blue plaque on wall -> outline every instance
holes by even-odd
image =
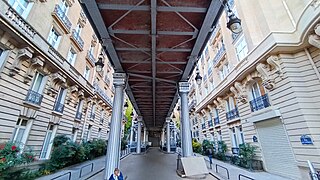
[[[301,143],[304,145],[312,145],[313,143],[312,138],[308,135],[302,135],[300,138]]]
[[[258,138],[255,136],[253,136],[253,142],[258,142]]]

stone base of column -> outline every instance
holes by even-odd
[[[177,167],[176,171],[179,176],[182,177],[186,177],[194,179],[204,179],[209,173],[205,161],[203,157],[181,157],[179,154],[178,156],[177,163]]]

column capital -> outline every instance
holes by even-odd
[[[116,86],[125,86],[126,84],[126,80],[127,78],[125,73],[113,73],[113,85]]]
[[[179,82],[179,93],[189,93],[190,88],[189,87],[189,82]]]
[[[167,117],[166,120],[167,123],[170,123],[171,119],[170,117]]]
[[[143,117],[142,116],[138,116],[137,119],[138,122],[142,122],[143,121]]]

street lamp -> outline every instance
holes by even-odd
[[[130,115],[131,117],[132,119],[134,115],[134,114],[132,111]]]
[[[241,21],[237,16],[236,18],[236,16],[231,10],[229,11],[230,15],[228,16],[229,18],[227,25],[227,28],[231,30],[233,33],[238,34],[241,32],[242,32]]]
[[[201,78],[198,68],[198,66],[196,70],[196,75],[195,79],[197,84],[200,85],[202,81],[202,76]]]
[[[241,32],[242,32],[241,21],[232,11],[229,6],[228,1],[225,1],[225,5],[227,9],[228,15],[228,17],[227,28],[233,32],[233,33],[238,34]]]
[[[176,118],[174,114],[172,115],[172,119],[175,119]]]
[[[96,70],[97,72],[101,72],[104,66],[103,59],[102,61],[103,56],[102,51],[100,54],[97,62],[95,62]]]

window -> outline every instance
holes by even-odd
[[[55,28],[52,27],[48,37],[48,43],[56,49],[58,48],[60,42],[61,36],[55,29]]]
[[[90,116],[91,120],[94,120],[95,118],[95,114],[96,106],[97,105],[93,104],[91,109],[91,113]]]
[[[236,132],[234,127],[232,128],[230,128],[231,136],[232,144],[232,148],[238,148],[239,147],[238,144]]]
[[[222,133],[220,129],[218,132],[217,130],[217,137],[218,141],[222,141]]]
[[[251,87],[251,99],[256,99],[261,96],[265,94],[264,86],[263,88],[261,84],[262,83],[255,82]]]
[[[223,65],[219,72],[220,79],[223,80],[226,78],[229,73],[230,68],[229,65],[230,64],[227,64]]]
[[[64,106],[64,102],[66,97],[67,91],[67,89],[61,87],[58,94],[54,108],[54,110],[60,113],[63,113]]]
[[[91,136],[92,129],[92,125],[88,125],[88,130],[87,128],[86,134],[84,140],[85,142],[90,140]]]
[[[94,49],[93,45],[91,45],[89,51],[89,52],[92,56],[94,53]]]
[[[89,80],[90,73],[90,69],[87,65],[84,72],[84,78],[87,80]]]
[[[266,108],[270,106],[270,103],[267,95],[263,86],[262,85],[261,81],[260,81],[252,84],[250,91],[249,96],[251,100],[249,103],[250,103],[251,110],[252,112],[257,111],[261,109]]]
[[[101,134],[102,128],[99,128],[98,133],[98,139],[102,138],[101,137]]]
[[[242,126],[238,126],[236,127],[237,133],[239,138],[238,139],[239,144],[244,144],[245,140],[244,142],[244,137],[242,129]]]
[[[233,97],[229,97],[228,101],[227,99],[226,102],[226,111],[228,112],[234,109],[235,109],[235,101]]]
[[[62,1],[59,6],[60,7],[62,12],[63,12],[64,15],[67,15],[69,8],[68,4],[67,4],[66,0],[62,0]]]
[[[15,9],[18,13],[20,15],[24,18],[26,18],[28,15],[31,9],[33,3],[30,3],[26,0],[10,0],[8,1],[10,5],[11,5],[13,9]]]
[[[67,60],[70,64],[74,66],[74,65],[77,55],[76,51],[72,48],[70,48],[70,49],[67,56]]]
[[[77,106],[76,117],[77,119],[81,120],[82,116],[82,110],[84,102],[83,100],[79,100],[79,102]]]
[[[45,86],[46,79],[44,75],[38,72],[36,72],[34,78],[31,88],[31,90],[37,93],[42,94],[43,90],[44,90]]]
[[[3,66],[6,58],[6,54],[4,49],[0,48],[0,70]]]
[[[22,150],[27,140],[28,135],[31,128],[31,122],[26,119],[19,118],[16,124],[13,134],[13,142],[17,143]]]
[[[101,114],[100,121],[101,124],[103,124],[104,120],[104,111],[102,109],[100,113]]]
[[[235,44],[236,52],[239,62],[240,61],[246,57],[248,53],[248,51],[247,44],[243,35],[239,38],[239,41]]]
[[[81,33],[82,29],[82,27],[78,24],[75,30],[76,37],[79,37]]]
[[[50,125],[48,125],[46,134],[43,145],[40,155],[40,159],[47,159],[49,158],[52,146],[54,137],[55,137],[55,134],[57,130],[57,126],[51,123],[48,124]]]
[[[74,128],[72,129],[71,140],[74,142],[76,142],[77,137],[78,133],[78,129]]]

